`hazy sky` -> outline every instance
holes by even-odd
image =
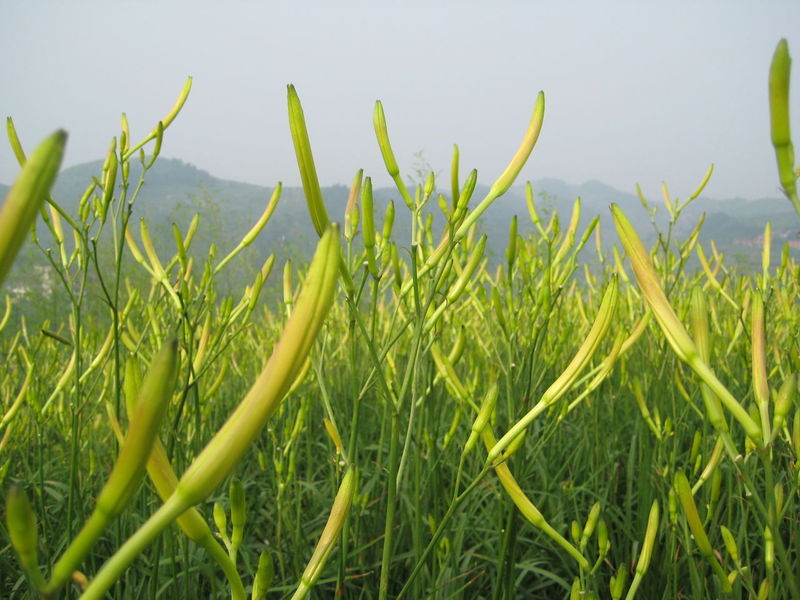
[[[195,80],[186,108],[165,135],[163,155],[185,160],[218,176],[261,184],[300,184],[287,121],[286,83],[295,83],[303,104],[321,183],[347,183],[361,166],[379,186],[388,183],[372,129],[374,100],[382,99],[394,148],[403,173],[411,171],[418,151],[440,172],[446,189],[452,143],[460,144],[462,170],[477,167],[481,183],[491,184],[513,154],[529,121],[537,91],[545,90],[547,106],[543,132],[521,178],[557,177],[576,184],[595,178],[630,192],[638,181],[649,195],[657,195],[661,181],[667,181],[674,194],[685,199],[712,161],[716,166],[708,196],[778,196],[778,180],[768,134],[767,71],[776,42],[786,36],[795,59],[792,105],[794,141],[800,146],[800,4],[797,0],[689,2],[545,2],[496,0],[483,2],[406,2],[70,1],[3,0],[0,9],[0,112],[13,117],[27,149],[59,126],[70,131],[66,166],[102,157],[119,127],[119,114],[126,111],[136,140],[149,131],[171,106],[188,74]],[[18,171],[11,152],[0,142],[0,181],[9,183]]]

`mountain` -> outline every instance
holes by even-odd
[[[232,249],[260,216],[273,192],[271,188],[217,178],[206,171],[176,159],[160,158],[146,176],[135,203],[131,222],[138,238],[138,219],[145,218],[159,250],[166,256],[175,252],[171,228],[174,222],[184,231],[194,213],[200,213],[200,224],[193,248],[196,255],[205,257],[211,244],[215,244],[218,258]],[[765,222],[772,221],[773,251],[777,258],[785,241],[789,242],[796,257],[800,251],[800,221],[785,199],[762,199],[751,201],[743,199],[717,200],[700,197],[687,207],[675,227],[673,239],[684,240],[704,212],[706,216],[700,241],[706,246],[714,238],[719,250],[738,263],[745,265],[759,264]],[[616,236],[608,207],[613,202],[620,206],[646,241],[653,242],[656,238],[652,220],[664,232],[668,227],[668,213],[661,199],[648,199],[655,210],[652,219],[635,194],[624,192],[598,181],[589,181],[579,185],[569,184],[557,179],[542,179],[532,182],[537,208],[545,224],[553,211],[557,211],[562,228],[568,224],[575,198],[580,198],[582,207],[580,234],[594,215],[599,215],[604,246],[616,242]],[[248,277],[272,251],[280,261],[288,256],[301,260],[310,256],[316,238],[300,187],[283,188],[277,209],[264,231],[241,259]],[[524,186],[514,186],[485,212],[481,219],[481,227],[489,235],[488,246],[491,257],[501,258],[507,244],[509,223],[514,214],[519,216],[519,232],[524,236],[536,230],[528,215]],[[70,214],[76,214],[79,200],[90,183],[101,172],[102,162],[96,161],[64,169],[58,177],[52,196]],[[395,237],[401,243],[411,237],[408,213],[395,188],[374,189],[377,228],[382,223],[384,210],[389,201],[394,201],[396,210]],[[341,222],[348,193],[346,186],[337,185],[323,188],[323,196],[332,219]],[[435,198],[425,209],[434,215],[435,228],[442,229],[443,219]],[[128,199],[132,195],[141,172],[141,166],[132,163]],[[475,206],[488,191],[488,187],[478,185],[470,205]],[[594,255],[594,241],[587,244],[587,260]],[[45,244],[47,239],[40,224],[39,229]],[[234,276],[230,285],[240,284]]]

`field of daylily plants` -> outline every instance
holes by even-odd
[[[672,235],[686,206],[699,196],[712,171],[686,197],[640,198],[646,207],[668,212],[668,226],[656,229],[656,244],[648,248],[619,206],[610,206],[618,242],[594,220],[582,225],[580,201],[567,211],[544,213],[530,184],[518,218],[532,220],[534,234],[519,235],[517,218],[510,222],[506,255],[490,263],[479,219],[511,187],[534,147],[545,117],[544,93],[539,92],[524,139],[486,195],[476,194],[477,172],[460,170],[457,146],[447,181],[429,176],[417,186],[408,186],[391,150],[390,128],[380,102],[373,116],[379,150],[398,191],[396,203],[375,207],[370,178],[357,171],[344,215],[329,215],[323,202],[301,104],[293,85],[288,87],[289,122],[311,220],[318,235],[313,261],[303,266],[268,257],[235,298],[218,293],[218,281],[280,209],[280,184],[241,242],[220,240],[208,255],[195,255],[191,243],[203,220],[175,224],[172,252],[157,251],[147,222],[134,218],[137,195],[191,89],[190,79],[167,116],[143,137],[132,134],[124,117],[101,170],[88,184],[74,214],[50,194],[67,142],[63,131],[25,150],[9,118],[8,137],[22,168],[0,212],[0,284],[32,232],[68,302],[63,316],[32,327],[9,291],[0,289],[0,493],[5,507],[0,531],[0,598],[167,599],[351,598],[355,599],[702,598],[800,599],[800,402],[800,267],[785,248],[779,262],[772,260],[770,227],[764,231],[763,262],[755,272],[737,271],[713,245],[698,243],[702,220],[685,240]],[[777,162],[776,178],[800,215],[789,123],[789,52],[784,40],[777,46],[764,95]],[[266,282],[283,278],[282,302],[257,302]],[[409,240],[392,234],[401,218],[411,224]],[[592,247],[598,259],[582,263],[581,251]]]

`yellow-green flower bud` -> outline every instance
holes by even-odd
[[[36,516],[24,491],[19,486],[14,486],[8,492],[6,500],[6,524],[10,540],[23,569],[31,579],[34,585],[38,588],[43,586],[44,580],[40,570],[38,561]]]
[[[624,562],[618,566],[616,575],[612,576],[610,582],[610,592],[612,600],[618,600],[622,597],[627,581],[628,571]]]
[[[25,162],[20,173],[0,209],[0,284],[4,279],[36,218],[40,207],[48,195],[58,173],[62,158],[67,137],[66,132],[59,130],[42,142]]]
[[[774,408],[774,420],[773,429],[774,435],[778,435],[786,422],[789,411],[794,404],[797,390],[797,375],[791,374],[786,377],[777,395]]]
[[[489,389],[485,395],[478,414],[472,426],[470,435],[464,447],[463,455],[466,455],[473,449],[479,437],[483,430],[488,424],[491,414],[494,409],[499,393],[499,388],[496,382]]]
[[[260,555],[256,575],[254,579],[252,590],[251,600],[263,600],[272,583],[274,576],[274,566],[272,556],[269,552],[265,550]]]
[[[601,558],[606,556],[611,546],[609,538],[607,525],[604,519],[600,518],[598,522],[597,533],[598,531],[598,552]]]
[[[181,479],[175,493],[190,506],[198,503],[208,496],[228,475],[273,413],[292,384],[303,365],[319,330],[332,304],[337,284],[341,258],[338,226],[328,229],[321,238],[297,303],[278,343],[266,366],[251,389],[227,421],[187,470]]]
[[[597,525],[601,510],[601,506],[600,502],[595,502],[591,508],[582,532],[580,539],[581,551],[585,547],[593,533]]]
[[[782,186],[787,196],[795,206],[796,211],[800,214],[800,200],[797,195],[794,151],[791,138],[789,104],[791,60],[786,39],[781,39],[777,46],[772,59],[769,76],[769,92],[771,127],[771,138],[775,151],[779,175]]]
[[[570,534],[572,538],[574,544],[578,544],[581,538],[581,529],[579,524],[576,520],[572,520],[570,527]]]
[[[234,561],[238,549],[242,543],[246,514],[244,487],[238,478],[234,478],[231,482],[229,491],[230,503],[231,525],[232,529],[231,538],[231,554]]]
[[[220,537],[227,548],[230,548],[231,542],[228,533],[228,523],[227,514],[225,508],[221,502],[215,502],[212,510],[214,522]]]
[[[509,244],[505,253],[508,266],[510,272],[516,259],[517,253],[517,237],[518,219],[516,214],[512,218],[509,229]]]
[[[178,360],[178,340],[173,337],[161,349],[152,362],[141,384],[128,431],[113,469],[106,483],[97,498],[95,510],[54,567],[46,589],[51,594],[66,582],[114,517],[118,515],[128,503],[141,482],[176,380]]]
[[[447,302],[452,303],[456,301],[461,295],[474,274],[483,257],[487,239],[487,235],[483,234],[479,240],[476,246],[473,250],[467,262],[460,275],[448,292],[447,297]]]
[[[381,238],[383,243],[387,244],[391,237],[395,215],[395,209],[394,202],[390,201],[386,208]]]
[[[744,429],[748,437],[756,444],[762,444],[760,427],[722,384],[701,357],[697,348],[672,308],[667,299],[649,255],[630,222],[616,205],[612,205],[611,210],[620,239],[627,252],[640,288],[669,344],[680,359],[688,364],[713,391]]]
[[[289,85],[287,89],[290,128],[300,172],[302,184],[312,222],[318,235],[322,236],[328,227],[330,222],[323,200],[311,149],[302,106],[293,85]]]
[[[353,179],[349,192],[344,215],[344,233],[345,239],[351,242],[355,235],[359,221],[359,212],[357,208],[357,201],[361,191],[363,175],[363,169],[359,169]]]
[[[345,474],[333,503],[329,517],[313,553],[304,571],[297,589],[293,595],[291,600],[300,600],[304,598],[319,578],[344,524],[349,511],[355,490],[356,479],[354,467],[349,467]]]
[[[738,565],[739,561],[739,552],[737,543],[731,531],[726,526],[721,526],[720,529],[723,539],[724,544],[733,562]]]
[[[544,94],[541,90],[538,94],[532,117],[522,142],[508,166],[493,184],[484,199],[469,215],[460,226],[455,236],[457,240],[463,237],[469,229],[494,200],[505,193],[511,186],[529,157],[540,133],[543,122],[545,107],[545,99]]]

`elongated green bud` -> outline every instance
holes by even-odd
[[[676,492],[699,550],[704,557],[710,556],[713,552],[710,542],[704,529],[686,476],[682,471],[678,471],[675,476],[674,483]]]
[[[48,195],[57,175],[62,159],[67,137],[66,131],[59,130],[42,142],[25,162],[20,173],[0,209],[0,284],[4,280],[36,217],[40,207]]]
[[[777,482],[774,487],[775,509],[777,514],[781,514],[783,512],[784,490],[783,486],[781,482]]]
[[[755,400],[758,407],[764,441],[767,443],[771,437],[770,430],[769,403],[770,395],[767,377],[765,327],[765,312],[762,294],[756,290],[751,306],[751,352],[753,389]]]
[[[488,425],[489,419],[494,408],[499,394],[499,388],[496,382],[489,389],[484,397],[481,407],[472,427],[470,435],[464,447],[463,454],[466,455],[473,449],[484,428]]]
[[[177,99],[173,106],[164,118],[160,120],[150,133],[141,141],[127,150],[123,156],[123,161],[127,161],[131,156],[151,140],[156,139],[156,147],[147,168],[151,167],[159,153],[164,132],[174,120],[177,116],[188,98],[192,85],[192,77],[188,77]]]
[[[244,487],[238,478],[234,478],[231,482],[230,487],[230,503],[231,525],[232,529],[231,538],[231,554],[234,561],[238,549],[242,543],[246,514]]]
[[[630,222],[616,205],[612,204],[611,208],[616,227],[621,241],[627,252],[641,290],[670,346],[679,358],[688,364],[711,389],[744,429],[748,437],[760,447],[762,443],[760,427],[717,378],[700,355],[697,348],[669,303],[661,285],[649,255]]]
[[[588,571],[590,568],[590,564],[580,551],[550,525],[539,510],[530,500],[521,488],[511,472],[507,463],[503,462],[494,467],[495,472],[503,487],[511,499],[526,519],[534,526],[542,531],[578,562],[581,568]],[[496,446],[497,442],[490,428],[485,426],[481,435],[483,443],[487,449]]]
[[[680,469],[675,475],[674,487],[690,529],[701,554],[712,567],[719,581],[724,593],[728,594],[732,592],[731,584],[716,557],[699,515],[687,477]]]
[[[464,186],[459,195],[456,203],[456,207],[453,215],[452,220],[455,225],[459,225],[467,211],[468,205],[477,184],[477,178],[478,174],[476,169],[472,169],[465,180]]]
[[[764,530],[764,534],[763,534],[765,543],[764,552],[764,561],[768,573],[774,573],[775,550],[774,541],[771,528],[768,525]]]
[[[473,250],[468,260],[459,277],[449,290],[446,298],[449,303],[454,302],[461,296],[475,272],[483,257],[487,240],[486,234],[483,234],[479,240],[476,246]]]
[[[367,177],[364,182],[362,195],[363,233],[364,244],[368,248],[374,247],[375,243],[374,213],[373,204],[372,187],[371,178]]]
[[[377,266],[374,246],[375,246],[374,210],[371,178],[367,177],[364,182],[362,195],[363,231],[363,237],[369,272],[376,279],[380,276]]]
[[[379,146],[387,171],[391,177],[396,177],[399,173],[399,167],[393,153],[388,136],[388,129],[382,104],[379,99],[375,105],[373,116],[373,122]]]
[[[214,522],[218,532],[220,539],[222,539],[226,547],[230,549],[231,545],[231,541],[228,534],[228,520],[225,508],[221,502],[215,502],[212,511]]]
[[[390,201],[386,208],[381,238],[383,243],[388,243],[391,237],[395,215],[395,209],[394,202]]]
[[[249,392],[224,425],[187,470],[179,482],[176,494],[190,505],[197,504],[210,494],[230,472],[248,448],[252,440],[277,408],[280,401],[288,390],[304,363],[319,330],[332,304],[338,278],[340,251],[338,227],[331,227],[321,238],[298,301],[279,341],[265,368]]]
[[[458,145],[454,145],[451,163],[451,197],[452,209],[455,210],[459,194],[459,150]]]
[[[791,373],[784,381],[777,395],[774,408],[774,412],[773,435],[778,435],[786,422],[789,411],[794,404],[797,388],[797,376]]]
[[[567,367],[563,372],[544,393],[539,402],[506,433],[489,452],[486,463],[494,462],[513,439],[531,423],[535,418],[567,392],[575,382],[578,376],[588,363],[597,350],[611,323],[618,296],[618,285],[615,277],[607,287],[600,305],[595,321],[586,338]],[[493,287],[492,294],[497,290]]]
[[[655,537],[658,529],[660,517],[658,501],[654,500],[652,504],[648,519],[648,523],[642,548],[639,559],[636,566],[636,574],[643,574],[648,570],[651,559],[655,541]]]
[[[293,595],[291,600],[300,600],[304,598],[319,578],[340,533],[350,508],[355,489],[355,469],[351,466],[345,473],[333,503],[329,517],[313,553],[304,571],[297,589]]]
[[[12,117],[7,117],[7,134],[11,148],[20,167],[23,166],[27,159],[16,131]]]
[[[6,521],[9,537],[22,567],[36,588],[42,588],[44,581],[38,562],[37,537],[37,526],[35,514],[24,491],[19,486],[14,486],[9,490],[6,500]]]
[[[766,289],[768,283],[771,258],[771,223],[767,221],[763,235],[762,260],[762,288]]]
[[[56,564],[46,589],[49,593],[55,591],[66,582],[113,518],[117,516],[129,502],[142,479],[175,383],[178,360],[178,340],[174,338],[165,344],[153,361],[142,382],[130,426],[113,469],[105,485],[98,496],[95,509],[87,522]]]
[[[580,538],[580,545],[582,552],[594,532],[598,522],[601,510],[601,506],[600,502],[595,502],[591,508],[582,532]]]
[[[113,138],[111,143],[103,170],[103,179],[102,183],[103,191],[103,195],[101,203],[102,210],[101,221],[105,222],[107,215],[115,189],[118,163],[116,152],[116,138]]]
[[[363,169],[359,169],[353,179],[349,192],[344,215],[344,234],[349,243],[354,238],[359,222],[359,212],[357,208],[357,201],[361,191],[363,176]]]
[[[625,562],[621,562],[618,567],[616,574],[610,578],[610,592],[612,600],[618,600],[621,598],[627,582],[628,571]]]
[[[240,252],[254,241],[263,229],[273,214],[281,194],[282,188],[282,183],[278,182],[264,211],[257,221],[240,242],[214,269],[214,273],[218,273],[224,266]]]
[[[517,253],[517,237],[518,219],[516,214],[512,218],[509,229],[509,244],[506,250],[506,260],[508,265],[509,273],[510,273],[516,259]]]
[[[263,600],[266,596],[267,592],[271,586],[274,576],[274,566],[272,556],[269,552],[265,550],[260,554],[257,571],[254,580],[252,590],[251,600]]]
[[[598,552],[601,557],[606,557],[611,546],[609,538],[607,525],[604,519],[599,519],[597,528],[598,536]]]
[[[636,565],[634,578],[626,596],[626,600],[632,600],[641,582],[649,567],[660,518],[658,501],[654,500],[650,511],[644,540],[639,558]],[[619,585],[617,590],[612,583],[612,598],[617,593],[617,598],[621,593],[621,588],[625,585]],[[619,580],[620,573],[618,571],[617,576]]]
[[[293,85],[289,85],[287,90],[288,100],[290,129],[295,149],[303,187],[312,222],[318,235],[322,236],[330,224],[329,218],[323,201],[310,144],[303,111],[299,98]]]
[[[284,303],[287,307],[287,312],[292,307],[294,294],[292,280],[292,263],[291,259],[287,259],[284,265],[282,282],[283,284],[283,299]]]
[[[769,76],[769,95],[771,126],[771,138],[775,151],[779,175],[781,184],[787,196],[792,202],[796,210],[800,216],[800,200],[797,195],[794,151],[791,138],[789,106],[789,99],[791,64],[791,59],[786,39],[781,39],[777,46],[772,59]]]
[[[737,543],[734,536],[728,528],[723,525],[720,529],[723,539],[724,544],[733,562],[738,565],[739,561],[739,552]]]
[[[545,109],[545,99],[544,94],[541,90],[538,94],[532,117],[522,142],[508,166],[493,184],[486,196],[476,208],[469,215],[461,225],[456,233],[456,239],[462,238],[468,230],[494,200],[505,193],[511,186],[529,157],[538,139],[542,127]]]
[[[573,541],[573,543],[578,544],[580,540],[581,536],[581,528],[579,524],[576,520],[572,520],[570,527],[570,535]]]

